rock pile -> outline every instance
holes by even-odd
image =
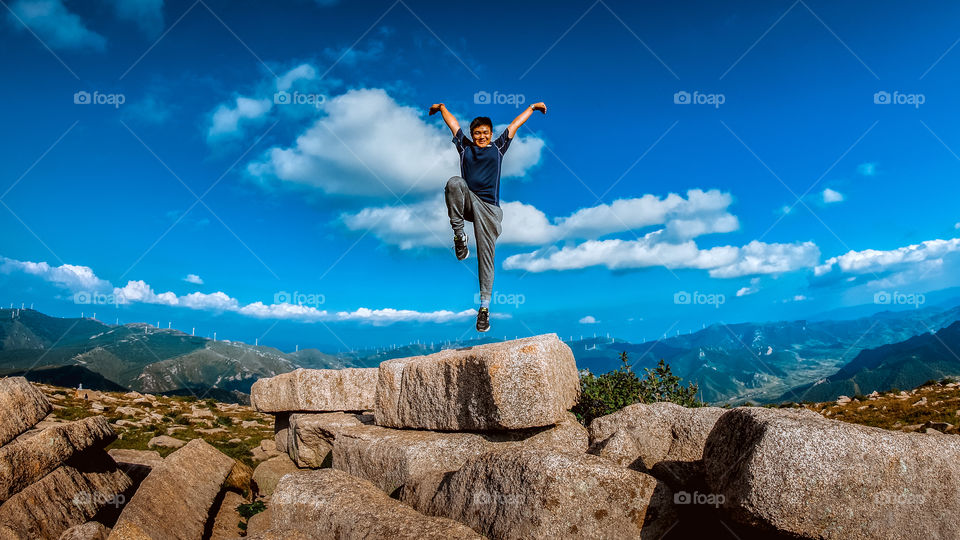
[[[249,532],[256,538],[450,537],[455,538],[683,538],[719,534],[746,539],[775,538],[960,538],[960,525],[950,517],[960,510],[960,438],[938,433],[900,433],[843,423],[797,409],[682,407],[670,403],[636,404],[594,420],[586,431],[568,411],[578,399],[579,381],[570,350],[552,334],[386,362],[377,369],[334,374],[304,372],[258,383],[251,400],[275,416],[276,448],[286,455],[260,467],[271,483],[266,512],[250,520]],[[297,388],[293,381],[310,381],[311,388]],[[343,395],[342,388],[353,388],[356,395]]]
[[[669,527],[669,488],[646,473],[632,471],[586,452],[589,442],[587,431],[569,411],[579,398],[579,378],[571,350],[552,334],[494,344],[447,350],[431,355],[386,361],[377,368],[334,374],[304,370],[255,383],[250,399],[254,406],[276,415],[276,442],[296,467],[321,470],[289,473],[279,479],[268,504],[271,518],[251,521],[251,531],[271,537],[297,531],[310,537],[332,527],[346,537],[387,534],[388,529],[368,528],[390,522],[389,534],[402,536],[491,537],[547,538],[562,535],[638,536]],[[315,490],[303,490],[303,484],[351,490],[339,503]],[[371,502],[364,507],[370,521],[358,520],[356,512],[332,510],[368,498]],[[312,509],[292,520],[291,507]],[[310,381],[312,388],[291,387],[292,381]],[[599,498],[585,505],[582,499],[591,492]],[[358,389],[355,396],[343,395],[341,388]],[[372,489],[381,495],[369,498]]]
[[[132,484],[131,480],[103,448],[117,437],[104,417],[92,417],[73,422],[60,423],[33,430],[53,409],[42,393],[21,377],[0,378],[0,450],[0,539],[45,538],[58,538],[71,527],[85,523],[122,499],[122,495]]]

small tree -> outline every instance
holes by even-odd
[[[587,426],[595,418],[609,414],[635,403],[651,403],[661,401],[669,401],[683,406],[694,407],[703,405],[696,397],[698,389],[697,384],[691,383],[686,387],[682,386],[680,377],[673,375],[669,366],[661,359],[655,369],[645,368],[645,376],[641,380],[633,371],[630,366],[627,353],[622,351],[620,358],[622,365],[617,369],[598,376],[586,371],[580,375],[581,389],[581,398],[572,410],[580,422]]]

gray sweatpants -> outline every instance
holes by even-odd
[[[464,220],[471,221],[474,227],[477,250],[479,280],[481,301],[491,299],[494,270],[495,241],[501,233],[502,209],[498,206],[482,200],[470,190],[465,180],[459,176],[453,176],[448,181],[445,188],[445,198],[450,222],[455,234],[463,234]]]

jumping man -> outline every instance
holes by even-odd
[[[481,333],[489,330],[489,306],[494,276],[494,264],[495,242],[501,232],[502,213],[499,194],[502,159],[517,130],[536,109],[546,114],[546,106],[542,101],[529,106],[509,124],[503,133],[491,143],[493,127],[491,119],[487,117],[477,117],[470,124],[471,140],[464,135],[457,120],[442,103],[431,105],[429,115],[440,111],[445,122],[453,134],[453,141],[460,155],[460,176],[450,177],[445,188],[445,199],[450,221],[454,234],[454,246],[456,257],[461,261],[469,256],[467,237],[464,231],[464,220],[471,221],[474,225],[477,254],[481,304],[477,314],[476,327]]]

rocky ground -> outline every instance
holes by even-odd
[[[0,417],[0,540],[29,537],[68,540],[291,538],[632,538],[856,538],[960,538],[960,525],[949,517],[960,511],[960,418],[960,383],[944,380],[908,390],[849,397],[826,403],[785,404],[777,407],[687,408],[670,403],[634,404],[581,426],[569,410],[578,399],[579,383],[572,352],[553,335],[388,361],[372,369],[299,370],[256,382],[249,407],[187,397],[89,391],[29,383],[21,377],[0,378],[0,410],[13,411]]]
[[[906,432],[926,432],[932,430],[955,435],[960,433],[957,426],[960,425],[960,382],[945,380],[940,382],[931,381],[915,389],[909,390],[900,390],[882,393],[874,392],[866,396],[842,396],[835,402],[816,403],[804,404],[804,407],[832,419],[859,424]]]
[[[201,438],[225,454],[252,467],[277,454],[272,444],[274,436],[273,416],[255,411],[247,406],[217,402],[212,399],[200,400],[193,396],[157,396],[150,394],[91,391],[59,387],[36,383],[36,387],[41,390],[53,406],[53,410],[39,427],[58,422],[72,421],[92,416],[105,416],[117,434],[117,439],[106,449],[156,450],[163,458],[190,440]]]

